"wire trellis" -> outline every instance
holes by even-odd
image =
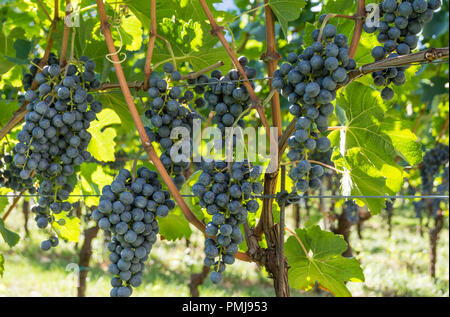
[[[377,199],[375,198],[382,199],[380,198],[389,199],[449,199],[449,195],[422,195],[418,196],[410,195],[294,195],[290,194],[288,198],[308,199],[312,198],[313,199],[360,199],[362,198]],[[54,197],[54,195],[25,194],[24,195],[16,194],[3,194],[5,195],[0,195],[0,197],[12,198],[19,197]],[[273,199],[277,198],[277,195],[252,195],[251,198],[264,199]],[[70,195],[67,197],[100,197],[103,195],[97,194],[90,195]],[[185,198],[192,198],[198,196],[192,195],[182,194],[181,196]]]

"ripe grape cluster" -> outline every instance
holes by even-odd
[[[420,172],[422,181],[422,194],[431,194],[433,190],[433,185],[435,177],[440,173],[442,167],[444,167],[449,161],[449,146],[439,143],[432,149],[426,152],[423,159],[423,163],[420,168]]]
[[[426,152],[420,170],[422,185],[421,191],[423,195],[445,195],[448,191],[448,170],[449,154],[449,146],[439,143],[434,148]],[[439,210],[442,200],[437,198],[432,199],[421,199],[419,202],[413,202],[417,218],[422,216],[422,211],[431,211],[431,216],[436,217]],[[441,173],[441,184],[436,185],[435,180]],[[428,203],[431,204],[431,210],[427,209]]]
[[[16,168],[20,170],[19,176],[24,182],[33,183],[33,179],[38,181],[38,205],[31,209],[36,215],[35,219],[39,228],[43,229],[56,220],[54,215],[71,211],[73,205],[66,201],[73,190],[71,179],[75,173],[75,169],[84,162],[90,160],[91,156],[87,149],[91,136],[87,130],[90,126],[90,122],[96,119],[96,114],[102,110],[102,104],[94,99],[92,95],[88,94],[88,89],[98,87],[100,83],[94,74],[95,62],[86,57],[81,57],[78,62],[69,64],[66,69],[61,69],[57,59],[49,59],[50,64],[43,67],[42,72],[36,74],[35,79],[39,85],[37,91],[31,90],[26,91],[25,98],[28,103],[25,118],[25,123],[17,136],[18,141],[13,150],[14,154],[13,163]],[[44,250],[48,250],[50,244],[44,241],[40,247]],[[64,225],[64,219],[60,219],[59,224]]]
[[[38,67],[42,60],[42,59],[37,57],[32,60],[32,64],[29,68],[29,73],[27,73],[23,76],[22,83],[25,90],[29,90],[31,88],[32,84],[33,81],[38,71]],[[53,52],[50,52],[47,63],[49,65],[55,64],[59,64],[59,61],[56,56]]]
[[[20,177],[20,173],[22,169],[15,166],[13,162],[13,155],[9,154],[0,157],[0,187],[4,187],[9,188],[15,191],[20,192],[27,190],[31,194],[36,194],[36,189],[34,186],[33,180],[30,178],[24,180]]]
[[[389,58],[410,54],[418,46],[418,34],[422,31],[424,24],[431,21],[433,17],[433,11],[441,7],[441,0],[385,0],[379,4],[380,20],[378,26],[369,26],[364,22],[364,30],[369,33],[373,33],[378,31],[377,40],[384,45],[373,47],[372,55],[376,61],[385,59],[387,54]],[[392,83],[397,86],[402,86],[405,82],[405,70],[409,67],[390,67],[390,68],[372,73],[375,85],[384,87],[380,94],[384,100],[391,100],[394,95],[394,91],[388,86]]]
[[[140,167],[137,172],[137,177],[134,181],[129,170],[122,169],[113,182],[102,189],[102,195],[97,209],[92,212],[92,219],[98,223],[99,228],[112,235],[111,242],[107,245],[110,252],[110,261],[109,272],[115,276],[111,280],[112,289],[110,295],[114,297],[129,297],[132,293],[132,287],[138,287],[142,282],[142,273],[150,252],[159,232],[157,217],[166,217],[175,206],[174,202],[167,191],[163,191],[157,173],[145,167]]]
[[[323,29],[321,37],[319,41],[320,30],[316,29],[311,33],[313,44],[305,49],[300,56],[293,52],[289,53],[287,57],[287,63],[283,63],[275,72],[272,87],[280,91],[283,96],[287,98],[291,105],[288,111],[296,117],[295,131],[288,141],[290,149],[287,155],[291,161],[299,161],[296,167],[291,170],[289,176],[297,183],[293,191],[306,192],[309,188],[318,189],[321,185],[320,177],[325,173],[323,167],[319,165],[312,166],[307,158],[312,151],[327,152],[330,148],[331,143],[327,137],[320,137],[320,133],[325,133],[328,129],[328,117],[333,113],[334,109],[332,102],[336,97],[336,90],[339,85],[345,84],[348,80],[347,71],[356,68],[354,60],[349,57],[348,39],[344,34],[337,34],[336,26],[328,24]]]
[[[151,121],[151,127],[146,127],[147,133],[151,141],[157,141],[160,145],[163,151],[160,157],[161,161],[168,172],[173,178],[175,184],[179,189],[184,184],[185,180],[184,172],[188,170],[190,166],[190,160],[193,120],[199,118],[198,114],[189,107],[188,103],[194,98],[194,94],[188,89],[183,90],[181,86],[170,86],[173,82],[181,79],[181,74],[174,70],[173,64],[167,63],[164,67],[165,72],[171,76],[153,76],[150,80],[150,87],[147,92],[149,97],[150,109],[146,111],[145,116]],[[184,129],[184,134],[179,130],[175,129]],[[176,136],[171,134],[176,132]]]
[[[250,96],[245,86],[242,82],[243,78],[237,69],[232,69],[224,76],[220,70],[214,70],[209,78],[207,88],[204,94],[204,98],[211,109],[214,109],[215,113],[213,121],[221,131],[223,139],[226,137],[226,127],[232,127],[237,119],[240,118],[237,123],[239,127],[245,129],[245,122],[240,115],[248,109],[251,103]],[[257,73],[255,69],[247,66],[248,60],[244,55],[237,59],[243,68],[248,79],[250,80],[256,77]],[[250,81],[253,88],[255,83]]]
[[[343,212],[345,213],[347,220],[350,224],[356,224],[359,220],[359,210],[358,206],[355,202],[354,200],[347,200],[343,205]]]
[[[222,161],[217,161],[205,162],[202,162],[202,173],[199,177],[197,182],[192,188],[192,193],[200,199],[200,206],[206,209],[207,213],[212,216],[212,220],[206,225],[206,234],[211,237],[205,240],[205,253],[206,257],[203,264],[214,268],[210,278],[213,283],[219,283],[222,279],[222,273],[225,269],[225,266],[233,264],[235,260],[235,255],[238,251],[239,245],[243,240],[243,236],[240,229],[239,225],[246,222],[248,213],[255,213],[259,208],[259,203],[255,200],[251,198],[252,193],[259,194],[263,193],[263,187],[261,183],[257,181],[261,175],[261,167],[257,165],[253,166],[246,161],[232,163],[230,171],[228,165]]]

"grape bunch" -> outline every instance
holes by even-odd
[[[336,91],[339,85],[345,84],[348,80],[347,71],[356,68],[354,60],[349,57],[348,39],[344,34],[337,34],[336,26],[328,23],[323,29],[320,41],[319,40],[320,30],[316,29],[311,33],[313,44],[305,49],[299,57],[295,52],[288,53],[287,63],[283,63],[275,73],[271,88],[279,90],[291,105],[289,109],[290,113],[295,116],[296,121],[294,134],[289,138],[288,143],[290,149],[287,155],[291,161],[299,161],[296,167],[291,170],[289,176],[297,183],[293,191],[305,192],[309,189],[318,189],[321,185],[320,177],[325,173],[323,167],[319,165],[312,166],[306,157],[314,151],[323,152],[329,151],[331,144],[327,137],[320,137],[320,133],[325,133],[328,129],[328,117],[333,113],[334,109],[332,102],[336,97]]]
[[[449,161],[449,146],[439,143],[434,148],[426,152],[423,159],[423,162],[420,168],[420,172],[422,181],[422,193],[426,195],[432,193],[433,189],[433,185],[435,177],[440,173],[441,167],[445,167],[445,166]]]
[[[208,82],[209,82],[209,78],[207,75],[203,74],[193,79],[191,78],[187,79],[187,83],[193,87],[193,92],[194,96],[193,101],[194,99],[194,106],[196,109],[200,109],[204,108],[207,104],[206,100],[204,98],[204,94],[206,90]]]
[[[32,63],[29,68],[29,73],[24,74],[22,81],[23,86],[25,90],[29,90],[31,88],[32,84],[33,81],[38,71],[38,67],[41,62],[41,58],[35,57],[32,61]],[[53,52],[50,52],[47,63],[48,65],[59,64],[59,61],[56,56]]]
[[[92,219],[98,223],[99,228],[112,235],[111,241],[108,245],[111,263],[108,271],[115,276],[111,280],[112,289],[110,293],[111,297],[129,297],[132,293],[132,287],[138,287],[142,282],[142,273],[150,252],[159,232],[157,217],[166,217],[175,206],[174,202],[167,191],[163,191],[157,173],[141,166],[137,171],[137,178],[133,181],[130,171],[125,169],[120,170],[114,181],[103,188],[98,207],[92,214]]]
[[[350,224],[356,224],[359,220],[359,210],[358,206],[355,202],[354,200],[347,200],[343,205],[343,212],[345,213],[347,220]]]
[[[424,156],[422,165],[420,166],[420,170],[422,185],[422,194],[427,195],[445,195],[448,191],[448,173],[449,151],[449,146],[439,143],[434,148],[426,152]],[[436,198],[432,199],[422,199],[420,204],[416,207],[416,214],[420,215],[419,211],[427,206],[427,202],[431,204],[431,216],[435,218],[440,209],[440,205],[443,200],[441,199]],[[441,173],[443,170],[441,177],[441,184],[436,185],[435,180]]]
[[[9,154],[6,154],[0,157],[0,187],[4,187],[9,188],[15,191],[20,192],[27,190],[31,194],[35,194],[36,192],[32,178],[22,179],[20,176],[21,168],[15,166],[13,162],[13,155]]]
[[[18,142],[14,148],[13,165],[20,170],[18,175],[23,181],[28,183],[38,180],[38,205],[31,209],[36,215],[35,219],[38,227],[44,229],[55,221],[55,215],[72,210],[72,204],[66,201],[73,190],[71,182],[77,167],[91,158],[90,152],[86,151],[92,135],[87,131],[92,121],[96,119],[96,114],[102,110],[102,104],[94,99],[87,91],[91,88],[96,88],[101,84],[94,74],[95,62],[84,56],[78,62],[69,64],[66,69],[61,69],[56,60],[48,59],[50,64],[43,67],[42,72],[36,74],[35,79],[39,85],[37,91],[31,90],[26,91],[25,98],[28,103],[25,118],[25,123],[17,136]],[[44,250],[48,250],[50,243],[44,243],[40,246]],[[65,220],[60,218],[59,224],[63,225]]]
[[[369,26],[364,22],[364,30],[368,33],[378,32],[377,39],[384,46],[377,46],[373,48],[372,55],[376,61],[394,57],[410,54],[418,45],[418,35],[423,30],[424,24],[430,22],[433,17],[433,11],[441,7],[441,0],[385,0],[379,4],[380,18],[379,26]],[[392,83],[397,86],[402,86],[405,82],[405,71],[408,67],[392,67],[372,73],[374,84],[378,86],[384,86],[381,92],[381,97],[385,100],[391,100],[394,95],[394,91],[388,86]]]
[[[257,181],[262,172],[261,167],[257,165],[253,166],[246,161],[232,163],[230,171],[226,162],[220,161],[204,162],[202,164],[202,173],[199,177],[197,182],[192,188],[192,193],[200,199],[199,205],[203,208],[205,208],[207,213],[212,216],[212,220],[207,223],[205,233],[210,237],[205,240],[205,256],[204,265],[214,268],[210,278],[213,283],[218,284],[222,279],[222,275],[226,265],[230,265],[234,263],[239,244],[244,240],[239,225],[246,222],[248,213],[255,213],[259,208],[259,203],[255,200],[251,198],[252,193],[259,194],[263,193],[263,185]]]
[[[204,97],[209,107],[215,111],[213,121],[221,131],[223,139],[225,139],[227,127],[232,127],[236,120],[241,117],[236,124],[243,129],[245,128],[245,122],[240,115],[248,109],[251,103],[250,96],[245,86],[242,82],[243,78],[237,69],[232,69],[224,76],[220,70],[214,70],[211,74]],[[237,59],[243,68],[248,79],[250,80],[256,77],[257,73],[255,69],[247,66],[248,60],[244,55]],[[253,81],[250,81],[253,88],[254,86]]]
[[[190,165],[190,160],[193,120],[201,118],[186,104],[194,98],[193,92],[187,89],[183,92],[182,87],[171,85],[174,81],[180,80],[181,76],[179,72],[174,70],[174,66],[168,62],[164,67],[165,72],[170,75],[170,79],[163,76],[153,76],[150,80],[150,87],[147,92],[149,97],[150,109],[145,112],[145,116],[150,119],[151,127],[146,127],[146,131],[151,141],[155,141],[159,143],[163,151],[160,157],[162,163],[168,172],[173,178],[175,184],[179,190],[185,181],[185,177],[183,173],[189,169]],[[188,135],[181,135],[177,133],[176,138],[171,138],[171,134],[176,132],[175,128],[184,128]],[[183,149],[188,149],[190,153],[183,153]],[[177,147],[173,146],[178,143]]]

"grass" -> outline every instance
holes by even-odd
[[[389,238],[385,219],[381,216],[375,216],[365,223],[363,231],[363,240],[359,239],[355,231],[350,236],[354,254],[361,263],[366,279],[365,283],[347,283],[348,287],[354,296],[449,296],[449,236],[448,225],[441,233],[438,246],[437,277],[433,280],[428,274],[428,236],[426,232],[422,238],[416,231],[417,222],[410,214],[399,211],[393,216],[393,237]],[[76,296],[76,278],[69,264],[79,262],[75,245],[62,243],[59,247],[49,252],[44,252],[39,249],[39,244],[46,236],[30,221],[31,237],[21,239],[18,245],[10,249],[2,243],[0,249],[5,258],[5,272],[0,281],[0,296]],[[185,241],[168,242],[163,240],[155,244],[145,271],[143,285],[135,289],[133,296],[160,296],[164,297],[181,296],[189,296],[189,286],[190,274],[200,272],[202,260],[202,238],[200,234],[194,233],[188,246]],[[223,283],[217,287],[208,280],[200,287],[200,295],[205,297],[214,296],[248,297],[261,296],[274,296],[273,286],[264,269],[251,264],[238,261],[227,269]],[[110,289],[110,276],[107,272],[108,262],[108,255],[101,236],[94,240],[94,250],[88,277],[87,296],[108,296]],[[23,220],[20,212],[15,212],[7,221],[8,226],[17,231],[24,237]],[[329,296],[321,291],[304,292],[291,289],[291,296]]]

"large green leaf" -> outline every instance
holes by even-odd
[[[291,286],[297,289],[310,290],[317,282],[322,288],[327,290],[334,295],[339,297],[351,295],[345,284],[346,281],[359,282],[364,281],[364,276],[359,262],[354,258],[345,258],[341,255],[347,248],[347,244],[341,235],[336,235],[330,232],[322,231],[319,226],[314,226],[307,229],[297,229],[296,233],[304,247],[299,242],[296,237],[289,237],[285,245],[285,252],[289,265],[289,282]]]
[[[333,156],[333,160],[337,168],[346,172],[343,178],[343,190],[345,194],[362,195],[377,195],[394,194],[400,190],[403,179],[403,168],[397,164],[396,157],[401,156],[412,165],[416,165],[422,161],[422,152],[416,136],[396,115],[395,110],[383,103],[378,93],[370,88],[359,83],[351,83],[337,101],[337,112],[341,113],[339,117],[344,129],[330,133],[330,138],[335,149]],[[384,205],[383,199],[370,199],[364,198],[363,200],[372,212],[378,213]]]
[[[288,22],[295,20],[300,16],[301,9],[303,9],[307,1],[303,0],[269,0],[269,5],[273,12],[276,16],[280,24],[284,34],[287,38],[287,34]]]
[[[92,122],[90,128],[87,130],[92,134],[92,138],[90,142],[87,150],[91,153],[93,157],[100,161],[107,162],[114,161],[115,146],[116,144],[114,140],[117,134],[114,128],[109,126],[121,123],[120,117],[110,108],[105,109],[97,115],[98,119]]]
[[[19,241],[20,240],[20,236],[16,233],[6,228],[4,223],[2,219],[0,219],[0,232],[5,242],[11,247],[15,246]]]

